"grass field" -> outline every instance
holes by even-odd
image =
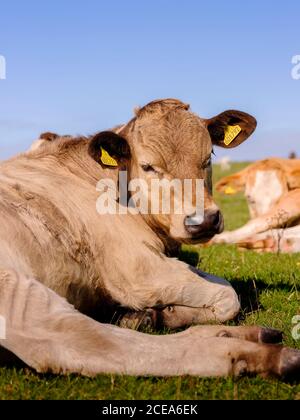
[[[26,368],[1,368],[0,373],[0,399],[193,399],[300,399],[300,384],[286,384],[276,380],[265,380],[258,377],[235,379],[206,379],[185,377],[164,379],[150,378],[138,378],[111,376],[101,376],[95,379],[91,379],[74,376],[66,377],[58,377],[46,375],[39,375]],[[183,259],[198,265],[204,270],[228,279],[238,292],[241,298],[243,309],[239,323],[247,325],[257,324],[279,328],[285,332],[285,344],[300,348],[300,341],[296,342],[292,339],[292,318],[300,312],[299,302],[300,274],[300,255],[261,255],[250,252],[241,252],[231,246],[217,246],[203,249],[184,247],[182,254]],[[243,195],[225,197],[216,195],[216,199],[222,208],[226,222],[226,228],[231,230],[244,224],[248,218],[247,208]],[[235,163],[231,171],[238,171],[244,165]],[[219,168],[215,167],[215,179],[220,178]]]

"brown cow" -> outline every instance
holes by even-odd
[[[300,160],[294,159],[288,159],[270,158],[253,164],[236,174],[223,178],[217,183],[216,188],[219,192],[225,192],[229,188],[236,191],[244,191],[247,198],[251,220],[244,226],[232,232],[225,232],[213,238],[212,243],[235,243],[243,247],[256,249],[260,251],[267,251],[300,252],[300,229],[299,225],[300,219]]]
[[[34,141],[29,149],[29,151],[35,151],[41,147],[46,143],[48,142],[52,142],[61,138],[67,138],[71,139],[71,136],[67,135],[61,136],[58,134],[51,132],[45,132],[40,135],[39,139]]]
[[[6,339],[0,339],[1,346],[40,372],[95,374],[102,373],[116,373],[134,375],[183,375],[220,376],[256,373],[283,376],[300,374],[300,352],[264,342],[276,342],[281,338],[278,331],[256,327],[230,327],[218,326],[196,327],[179,334],[164,336],[153,336],[96,322],[92,317],[105,321],[121,306],[137,311],[151,309],[165,325],[173,328],[211,321],[223,322],[234,317],[240,309],[237,295],[227,282],[201,272],[174,258],[170,258],[181,243],[205,242],[222,229],[222,218],[210,195],[211,153],[213,144],[223,147],[227,125],[239,125],[238,134],[232,135],[227,147],[235,147],[246,139],[255,130],[256,120],[247,114],[236,111],[228,111],[212,119],[205,120],[190,112],[188,106],[177,100],[154,101],[138,111],[136,116],[117,133],[105,132],[90,138],[60,139],[45,143],[35,151],[24,154],[0,165],[1,218],[0,233],[0,321],[6,324]],[[194,214],[143,215],[132,212],[100,215],[96,211],[97,194],[96,183],[106,178],[116,182],[121,169],[127,169],[130,178],[140,177],[148,184],[151,179],[200,178],[206,181],[204,221]],[[109,155],[108,163],[103,160],[103,150]],[[119,210],[124,210],[124,206],[117,202]]]

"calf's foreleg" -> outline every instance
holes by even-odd
[[[298,189],[289,192],[283,196],[275,206],[265,215],[255,218],[239,229],[231,232],[224,232],[220,235],[216,235],[211,242],[214,244],[231,243],[233,244],[240,243],[252,236],[272,229],[285,228],[293,224],[296,220],[300,218],[300,190]]]
[[[254,235],[238,243],[238,246],[242,248],[251,249],[255,250],[259,252],[270,252],[295,253],[300,252],[300,225],[294,227],[285,229],[277,229],[269,230],[263,233]]]
[[[246,373],[283,376],[288,374],[299,375],[300,367],[300,352],[275,346],[263,345],[225,337],[203,338],[196,327],[179,334],[166,336],[152,336],[108,325],[103,325],[79,313],[63,299],[37,281],[11,271],[1,270],[0,275],[0,314],[6,321],[6,338],[0,340],[0,345],[13,353],[30,366],[40,372],[67,373],[78,373],[88,375],[107,373],[135,375],[156,375],[160,376],[181,375],[214,376],[240,375]]]

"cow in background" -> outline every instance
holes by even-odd
[[[242,247],[268,251],[298,252],[300,248],[300,230],[297,226],[300,222],[300,159],[289,159],[271,158],[254,163],[237,173],[221,179],[216,185],[216,190],[221,193],[227,193],[225,191],[244,192],[248,203],[250,220],[246,225],[232,232],[224,232],[212,239],[212,243],[235,243]]]

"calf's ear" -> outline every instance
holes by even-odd
[[[295,189],[300,188],[300,170],[296,170],[298,169],[292,171],[287,174],[287,180],[289,189],[291,190]]]
[[[91,157],[98,162],[104,167],[108,167],[113,168],[123,167],[129,160],[131,156],[130,148],[125,138],[113,132],[107,131],[96,134],[90,141],[88,152]]]
[[[58,134],[50,132],[44,132],[46,133],[42,133],[39,138],[40,140],[44,140],[47,141],[52,142],[60,138],[60,136]]]
[[[217,116],[211,119],[205,120],[206,125],[211,137],[213,144],[225,148],[235,148],[246,140],[255,130],[257,126],[257,122],[255,118],[248,114],[240,111],[230,110],[224,112]]]

